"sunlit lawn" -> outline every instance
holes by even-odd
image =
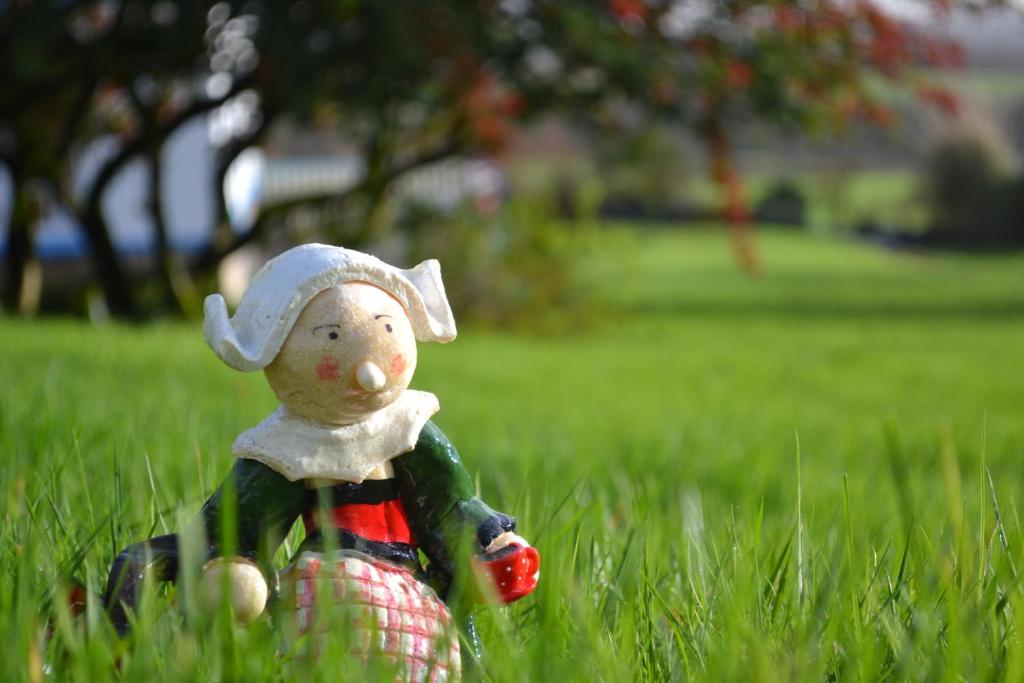
[[[1024,471],[1024,256],[931,256],[884,252],[861,244],[775,233],[758,240],[763,276],[752,280],[736,272],[722,232],[610,230],[582,254],[582,285],[593,292],[601,315],[560,339],[464,329],[451,346],[423,346],[415,386],[438,393],[443,407],[436,420],[456,443],[488,502],[519,517],[522,533],[541,549],[542,588],[512,609],[482,613],[489,677],[495,680],[879,680],[1020,680],[1024,673],[1024,648],[1015,624],[1024,602],[1016,572],[1024,569],[1024,542],[1019,514]],[[0,547],[0,635],[6,641],[5,680],[30,677],[33,650],[50,616],[46,598],[69,568],[98,590],[113,554],[130,541],[172,530],[192,515],[229,466],[232,438],[275,407],[262,377],[229,371],[203,346],[198,324],[92,328],[72,322],[20,322],[0,319],[0,494],[5,505]],[[144,636],[124,645],[114,669],[111,640],[98,620],[87,638],[58,620],[57,637],[39,650],[39,661],[58,677],[181,680],[294,676],[326,680],[359,679],[346,665],[289,661],[265,623],[239,632],[199,618],[186,627],[179,609],[159,601],[142,615]]]

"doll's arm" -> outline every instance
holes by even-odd
[[[129,608],[134,608],[143,580],[148,575],[161,582],[174,580],[178,571],[178,535],[170,534],[130,545],[119,553],[112,564],[104,596],[104,602],[116,631],[123,635],[129,628],[128,612]]]
[[[437,579],[442,594],[448,587],[455,572],[451,549],[467,542],[479,554],[504,532],[515,532],[516,522],[512,517],[495,511],[474,495],[474,488],[456,449],[436,425],[428,421],[421,432],[414,450],[393,460],[405,508],[418,544],[430,561],[430,573]]]
[[[204,504],[199,515],[208,544],[207,560],[226,554],[243,556],[266,566],[308,501],[308,491],[301,481],[293,482],[258,461],[239,457],[227,479]],[[232,529],[225,523],[233,517],[236,521]],[[234,515],[229,513],[234,498]]]
[[[267,565],[271,556],[301,512],[307,494],[302,482],[292,482],[255,460],[238,459],[227,478],[204,505],[197,520],[197,525],[204,530],[208,545],[207,560],[219,556],[224,552],[239,554]],[[104,597],[113,624],[120,634],[128,630],[128,609],[134,608],[143,579],[147,574],[159,582],[173,581],[177,578],[179,566],[179,539],[176,533],[129,545],[119,554],[112,564]],[[225,521],[232,517],[224,513],[233,498],[236,523],[234,530],[225,529]],[[221,540],[228,540],[227,547]]]

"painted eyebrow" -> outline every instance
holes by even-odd
[[[338,324],[323,324],[325,325],[320,325],[313,328],[312,332],[314,333],[320,329],[325,328],[329,328],[331,327],[340,329],[341,326]]]
[[[374,316],[374,319],[377,320],[383,317],[394,319],[394,317],[390,315],[386,314],[379,314]]]

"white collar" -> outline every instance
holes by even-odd
[[[325,425],[292,415],[282,406],[255,427],[244,432],[235,440],[232,449],[234,455],[259,461],[292,481],[303,479],[322,479],[361,482],[376,469],[393,458],[413,449],[427,420],[440,409],[435,394],[407,389],[398,399],[361,422],[342,426]]]

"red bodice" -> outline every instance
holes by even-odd
[[[333,529],[343,531],[374,543],[414,545],[414,539],[395,479],[369,480],[359,483],[343,483],[311,490],[309,505],[303,515],[303,521],[308,535],[317,530]]]
[[[307,534],[324,527],[324,517],[328,517],[326,527],[347,531],[367,540],[383,543],[402,543],[414,546],[413,537],[404,507],[400,499],[396,499],[373,503],[351,503],[339,505],[329,510],[322,511],[314,509],[309,510],[302,516]]]

